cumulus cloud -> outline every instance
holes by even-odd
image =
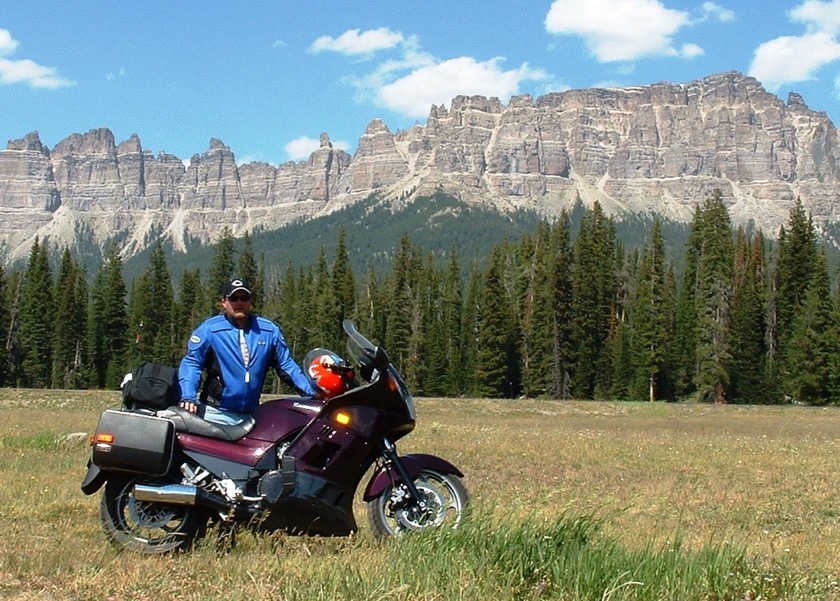
[[[840,31],[840,0],[834,0],[830,2],[825,2],[817,0],[808,0],[799,6],[791,10],[788,14],[793,21],[804,23],[808,32],[822,32],[835,37]]]
[[[60,76],[55,68],[40,65],[29,59],[14,60],[7,58],[0,58],[0,84],[7,84],[26,83],[35,88],[46,88],[51,89],[75,85],[72,81]],[[8,30],[0,29],[0,57],[6,57],[15,53],[19,44],[17,40],[14,40]]]
[[[755,51],[749,74],[763,83],[769,90],[774,91],[786,84],[816,79],[818,70],[840,59],[840,42],[837,38],[840,31],[840,0],[826,2],[818,0],[807,0],[787,13],[791,21],[801,23],[805,26],[806,33],[800,36],[782,36],[761,44]]]
[[[306,159],[314,152],[320,148],[320,140],[312,138],[306,136],[302,136],[286,144],[284,149],[290,161],[291,160],[298,161]]]
[[[295,161],[307,160],[311,154],[320,148],[320,140],[306,136],[301,136],[285,145],[284,149],[286,153],[288,160]],[[334,148],[347,151],[350,146],[347,142],[339,140],[330,140]]]
[[[9,31],[4,29],[0,29],[0,56],[5,56],[13,53],[19,44],[18,41],[13,39]]]
[[[756,50],[749,74],[763,83],[769,90],[774,91],[786,83],[799,82],[814,79],[816,71],[827,64],[840,59],[840,44],[826,33],[815,33],[802,36],[783,36],[762,44]]]
[[[573,35],[582,38],[592,54],[601,62],[629,61],[648,56],[678,56],[689,58],[702,54],[702,49],[695,44],[687,44],[679,48],[674,45],[673,36],[682,28],[691,24],[688,13],[667,8],[658,0],[554,0],[545,19],[545,28],[549,33],[561,35]]]
[[[378,51],[391,49],[405,43],[406,39],[402,33],[392,31],[387,28],[378,28],[378,29],[362,31],[358,29],[348,30],[336,38],[328,36],[322,36],[316,39],[310,47],[311,52],[332,51],[347,55],[372,55]]]
[[[432,104],[446,104],[455,96],[465,94],[499,98],[504,102],[519,92],[520,84],[525,80],[543,80],[548,76],[540,70],[531,69],[526,63],[517,69],[505,70],[501,67],[502,59],[498,57],[482,62],[470,57],[459,57],[420,67],[403,76],[384,84],[379,88],[377,96],[379,104],[397,113],[416,118],[428,116]]]
[[[545,82],[550,78],[544,71],[532,68],[525,64],[513,69],[503,69],[503,58],[497,57],[483,61],[470,57],[440,59],[423,50],[417,37],[381,28],[374,30],[361,31],[357,29],[347,31],[336,38],[321,36],[310,47],[311,51],[320,52],[329,50],[349,56],[371,57],[378,52],[384,54],[380,62],[368,72],[345,77],[343,82],[356,88],[356,101],[370,102],[402,116],[414,118],[427,117],[432,105],[447,105],[457,94],[495,96],[505,103],[513,95],[520,93],[520,86],[525,80]]]
[[[722,22],[730,22],[735,20],[735,12],[713,2],[704,2],[701,8],[702,16],[700,21],[710,20],[714,20]]]

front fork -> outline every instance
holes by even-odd
[[[425,497],[420,493],[414,482],[414,478],[398,455],[395,445],[387,438],[383,440],[381,452],[386,464],[386,470],[389,465],[393,467],[409,494],[415,505],[422,513],[426,508]]]

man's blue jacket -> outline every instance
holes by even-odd
[[[240,331],[223,313],[205,320],[192,334],[188,342],[187,352],[180,364],[179,377],[182,399],[197,401],[202,372],[214,355],[221,376],[222,390],[216,401],[221,409],[249,413],[257,408],[268,368],[274,365],[288,377],[290,383],[303,395],[316,395],[310,382],[292,357],[279,326],[270,320],[252,314],[249,327],[243,330],[248,352],[248,366],[246,367],[240,342]]]

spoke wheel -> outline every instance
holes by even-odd
[[[158,554],[188,549],[195,539],[203,536],[209,516],[204,509],[193,506],[169,505],[135,500],[133,492],[134,486],[139,483],[150,484],[148,479],[136,477],[111,477],[107,482],[100,506],[100,520],[107,538],[115,546],[121,549],[148,554]]]
[[[469,501],[469,495],[460,478],[452,474],[445,474],[432,470],[423,470],[414,478],[414,483],[423,499],[423,506],[419,507],[413,501],[404,486],[397,484],[387,488],[380,496],[368,502],[368,518],[373,531],[380,537],[402,534],[406,532],[436,528],[446,525],[454,526],[458,524]]]

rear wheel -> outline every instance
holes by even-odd
[[[369,522],[375,534],[381,537],[401,534],[405,532],[458,525],[469,501],[469,495],[460,478],[453,474],[447,474],[432,470],[422,470],[414,477],[414,483],[424,502],[424,507],[418,507],[404,486],[398,483],[387,488],[376,498],[368,502],[367,506]]]
[[[100,510],[100,520],[107,538],[115,546],[121,549],[148,554],[160,554],[189,548],[195,539],[204,534],[209,516],[205,509],[194,506],[162,504],[135,500],[133,492],[134,486],[139,483],[150,484],[148,478],[124,476],[113,476],[108,479],[101,501]]]

